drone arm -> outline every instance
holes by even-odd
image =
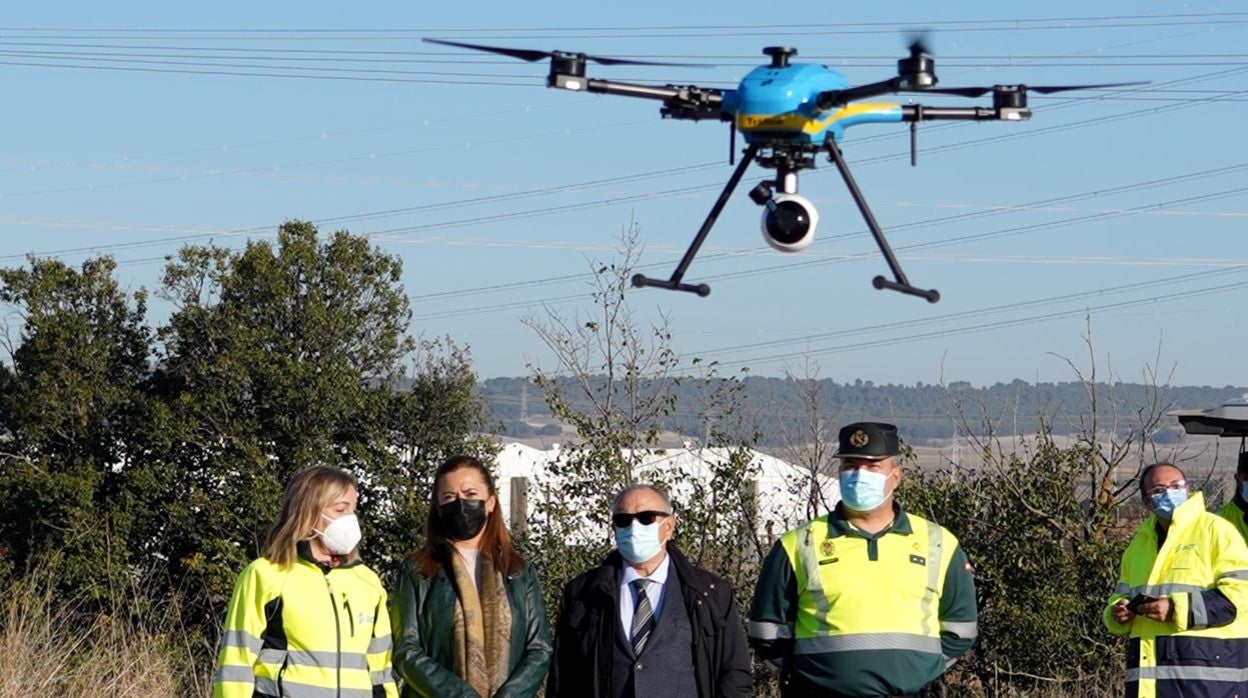
[[[1017,121],[1030,119],[1031,114],[1030,110],[1026,109],[983,107],[933,107],[921,105],[902,105],[902,122],[915,122],[941,120],[971,120],[975,121],[994,120],[1006,120]]]
[[[893,78],[889,80],[862,85],[842,90],[832,90],[823,92],[818,95],[816,104],[819,109],[824,110],[846,105],[854,101],[895,93],[905,89],[905,82],[900,78]]]
[[[657,86],[626,83],[562,74],[552,74],[548,81],[548,86],[574,91],[658,100],[664,103],[663,116],[696,120],[708,118],[722,119],[723,92],[717,89],[692,86],[679,87],[670,85]]]

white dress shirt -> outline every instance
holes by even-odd
[[[619,615],[624,634],[628,642],[632,641],[631,633],[633,617],[636,604],[636,594],[630,582],[639,579],[644,579],[648,582],[645,587],[647,597],[650,602],[656,623],[662,611],[665,597],[664,590],[671,563],[669,555],[665,551],[664,559],[648,578],[626,562],[622,562],[619,593],[620,598]]]

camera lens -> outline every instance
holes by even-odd
[[[765,223],[768,235],[778,243],[786,245],[794,245],[807,235],[810,230],[811,222],[809,214],[805,206],[795,201],[780,201],[773,209],[768,212]]]

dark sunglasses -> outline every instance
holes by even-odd
[[[644,511],[633,513],[618,513],[613,515],[612,520],[613,525],[617,528],[625,528],[629,527],[634,519],[638,521],[643,525],[651,525],[660,517],[668,517],[669,513],[658,511]]]

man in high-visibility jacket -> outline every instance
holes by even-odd
[[[1233,526],[1220,517],[1206,511],[1202,493],[1190,494],[1184,474],[1171,463],[1151,464],[1141,473],[1140,486],[1145,505],[1153,512],[1140,525],[1122,557],[1119,582],[1102,612],[1105,624],[1113,634],[1128,635],[1126,685],[1128,698],[1155,698],[1197,696],[1204,698],[1243,698],[1248,695],[1248,546]]]
[[[841,502],[831,513],[781,535],[764,563],[749,614],[749,640],[760,657],[780,669],[783,696],[848,697],[914,695],[970,648],[977,634],[977,613],[972,569],[956,538],[937,524],[904,511],[892,497],[903,476],[897,457],[901,451],[896,428],[889,423],[849,424],[839,432]]]
[[[1234,525],[1248,543],[1248,453],[1239,453],[1235,478],[1235,491],[1232,499],[1226,502],[1220,510],[1220,515]]]

